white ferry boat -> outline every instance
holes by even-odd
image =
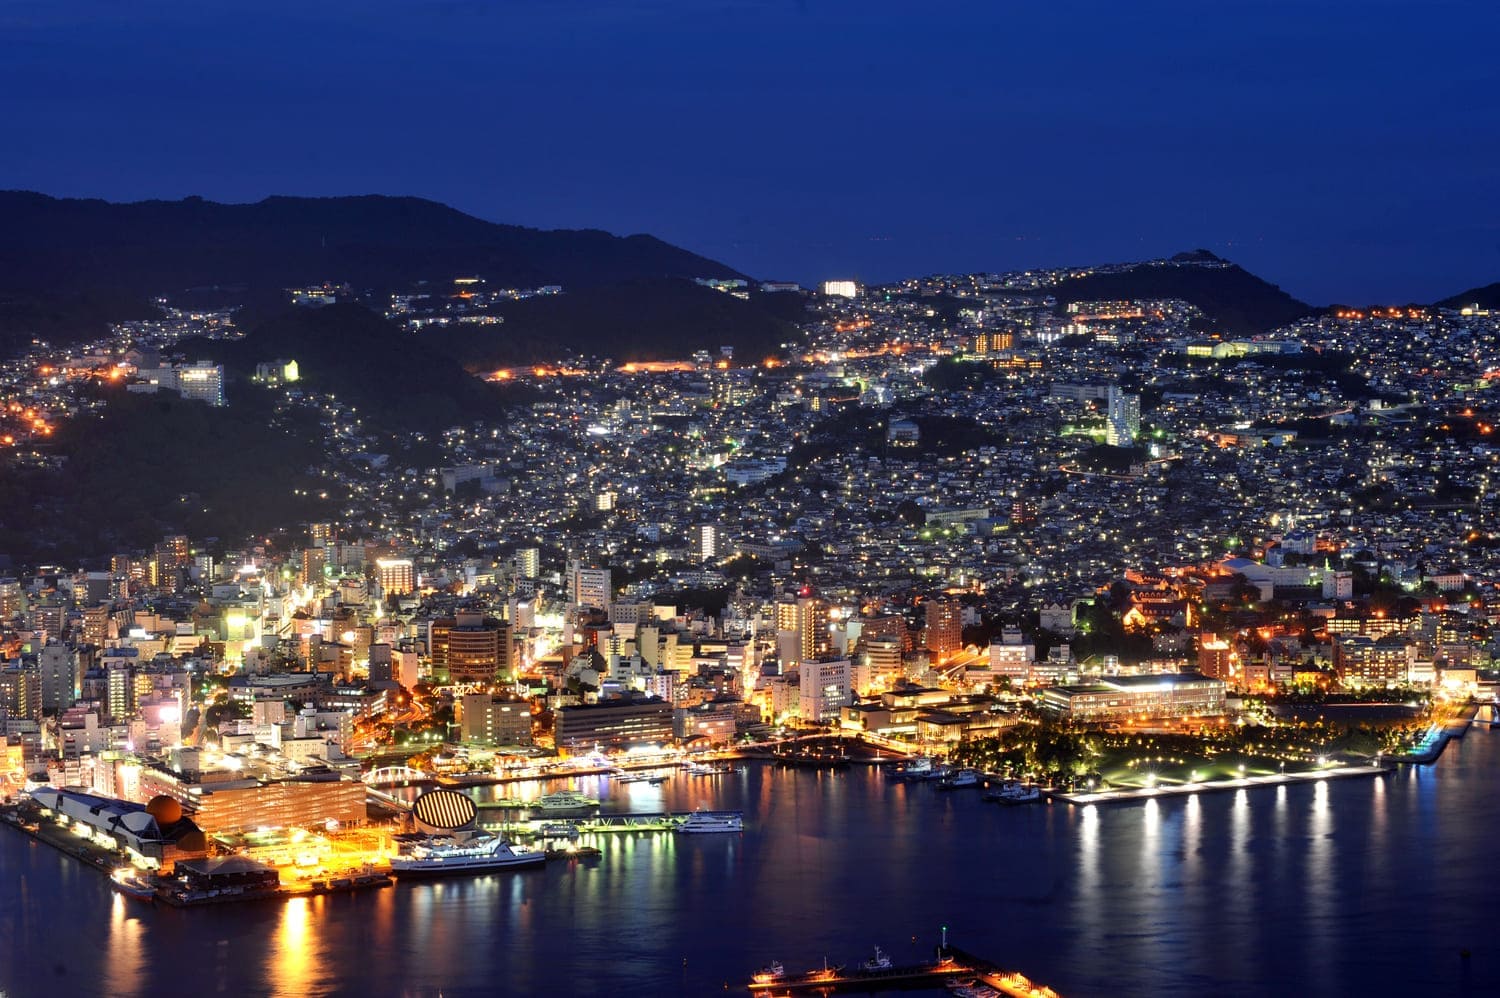
[[[872,959],[864,961],[860,966],[864,971],[873,972],[886,971],[892,969],[892,961],[878,944],[875,948],[875,955]]]
[[[547,857],[542,852],[516,847],[504,839],[484,832],[457,832],[449,835],[419,836],[391,860],[391,870],[402,878],[411,877],[474,874],[506,869],[541,866]]]
[[[534,809],[546,812],[587,810],[599,806],[599,800],[588,797],[575,790],[564,790],[544,795],[530,805]]]
[[[713,833],[731,833],[743,831],[743,817],[739,813],[695,811],[680,825],[675,829],[677,833],[690,834]]]

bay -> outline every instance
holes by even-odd
[[[1474,729],[1430,767],[1406,767],[1386,777],[1217,793],[1080,809],[1060,804],[1004,808],[970,792],[941,793],[872,771],[806,772],[755,764],[727,777],[675,777],[661,787],[579,780],[610,811],[742,809],[747,821],[743,835],[614,835],[593,837],[603,858],[499,876],[410,884],[359,894],[188,910],[146,906],[113,893],[100,874],[7,828],[0,831],[0,993],[9,998],[51,995],[703,995],[739,993],[750,972],[776,958],[792,969],[867,959],[878,943],[899,962],[925,958],[945,924],[954,943],[1056,988],[1062,995],[1500,994],[1500,932],[1495,931],[1493,845],[1500,822],[1500,731]]]

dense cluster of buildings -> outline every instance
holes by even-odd
[[[314,413],[326,428],[324,478],[342,506],[335,518],[229,544],[177,535],[84,570],[31,566],[0,580],[0,793],[31,778],[127,801],[179,800],[203,830],[229,833],[263,817],[359,822],[358,758],[394,745],[569,753],[650,745],[721,746],[786,724],[832,726],[940,744],[1016,724],[1021,694],[1042,710],[1084,722],[1219,715],[1232,694],[1296,687],[1473,686],[1491,663],[1500,595],[1492,473],[1500,454],[1492,434],[1495,317],[1446,311],[1337,313],[1304,320],[1261,341],[1205,332],[1205,316],[1181,300],[1058,302],[1052,292],[1076,271],[930,278],[878,290],[839,281],[808,297],[802,337],[776,359],[735,364],[722,350],[656,367],[561,357],[503,424],[456,424],[434,441],[443,464],[399,467],[394,441],[340,400],[305,389],[292,358],[266,358],[252,388]],[[177,314],[161,323],[122,327],[117,342],[5,367],[3,403],[31,429],[93,403],[68,388],[72,370],[224,405],[223,371],[191,357],[162,358],[185,334],[232,335],[228,314]],[[419,335],[427,322],[463,321],[475,296],[519,296],[474,286],[435,305],[430,294],[391,299],[388,311]],[[298,289],[303,305],[339,299],[339,288]]]

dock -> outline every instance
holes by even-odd
[[[579,833],[648,833],[673,831],[685,822],[692,813],[744,817],[741,811],[662,812],[642,812],[599,814],[586,817],[544,817],[510,822],[486,820],[486,811],[507,811],[512,809],[480,805],[479,823],[482,828],[502,828],[519,836],[546,837],[541,830],[545,825],[569,825]]]
[[[1048,791],[1044,794],[1051,799],[1077,805],[1135,802],[1166,797],[1177,797],[1213,792],[1321,782],[1334,779],[1385,776],[1394,770],[1391,766],[1383,764],[1378,766],[1331,767],[1307,772],[1283,773],[1180,784],[1159,784],[1153,787],[1083,792]]]
[[[756,975],[745,987],[753,994],[788,996],[943,987],[954,981],[977,981],[1015,998],[1061,998],[1053,989],[1037,984],[1018,972],[1007,971],[982,958],[952,946],[937,947],[933,960],[926,963],[872,970],[824,967],[801,974],[776,977],[764,972]]]

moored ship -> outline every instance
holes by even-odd
[[[687,817],[685,821],[674,830],[683,834],[724,833],[743,832],[743,816],[737,812],[715,812],[695,811]]]
[[[448,835],[423,835],[411,837],[403,851],[391,860],[391,870],[402,878],[464,874],[475,874],[507,869],[537,866],[544,864],[547,857],[542,852],[516,847],[503,838],[483,832],[456,832]]]
[[[541,796],[529,807],[545,812],[569,812],[584,811],[599,806],[599,800],[588,797],[575,790],[563,790]]]

